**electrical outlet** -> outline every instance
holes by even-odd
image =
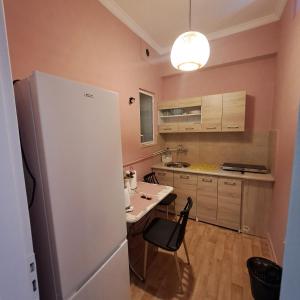
[[[244,233],[245,231],[246,233],[249,232],[250,229],[249,226],[243,225],[242,229]]]
[[[39,299],[39,294],[38,283],[36,266],[35,255],[33,254],[27,259],[28,269],[29,281],[31,286],[33,297],[32,299]]]

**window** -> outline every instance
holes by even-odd
[[[145,145],[153,144],[154,142],[154,135],[153,114],[153,108],[154,98],[152,94],[142,91],[141,90],[139,94],[140,102],[140,129],[141,143]]]

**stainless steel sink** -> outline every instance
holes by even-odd
[[[166,167],[179,168],[186,168],[190,166],[190,164],[186,162],[170,162],[165,164]]]

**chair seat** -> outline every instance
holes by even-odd
[[[177,197],[177,195],[173,193],[171,193],[165,197],[159,204],[160,205],[167,205],[167,206],[171,204]]]
[[[143,238],[150,243],[151,243],[159,247],[169,251],[177,251],[181,244],[182,243],[177,243],[181,225],[178,226],[169,244],[168,243],[171,236],[177,224],[177,222],[170,221],[165,219],[157,218],[155,218],[146,229],[143,234]]]

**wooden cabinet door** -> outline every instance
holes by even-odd
[[[163,133],[178,132],[178,124],[163,124],[159,125],[159,133]]]
[[[242,184],[241,180],[235,179],[224,178],[220,178],[218,182],[218,204],[217,221],[218,225],[237,230],[240,230],[241,216],[241,192]]]
[[[196,196],[197,182],[197,175],[195,175],[187,173],[174,173],[174,193],[177,194],[177,198],[175,201],[175,206],[176,212],[178,215],[183,208],[184,208],[187,202],[187,197],[191,197],[193,201],[193,205],[189,215],[190,218],[196,218],[197,206]]]
[[[187,198],[190,197],[191,197],[193,201],[193,205],[190,211],[189,216],[191,218],[195,219],[196,217],[197,206],[196,197],[196,186],[194,189],[190,189],[186,188],[175,187],[174,189],[174,193],[178,196],[177,197],[175,201],[175,209],[178,216],[185,206],[187,202]]]
[[[179,107],[194,107],[201,106],[202,98],[203,97],[200,96],[196,97],[188,98],[177,100],[178,106]]]
[[[240,91],[236,92],[223,94],[223,104],[222,127],[222,131],[245,131],[245,119],[246,97],[246,91]]]
[[[201,116],[202,131],[207,132],[220,132],[221,130],[222,112],[222,94],[218,94],[220,95],[216,95],[204,96],[202,97]]]
[[[159,184],[163,185],[172,186],[172,187],[174,186],[173,175],[173,171],[169,171],[159,170],[154,169],[153,171],[155,172],[156,177],[158,180]]]
[[[193,186],[196,190],[197,182],[197,175],[188,173],[179,173],[175,172],[174,175],[174,186],[179,187],[188,185],[189,186]]]
[[[265,182],[248,180],[243,183],[243,195],[242,218],[242,231],[246,233],[264,237],[267,237],[268,227],[268,222],[269,210],[272,197],[272,182]]]
[[[197,197],[197,217],[199,220],[211,223],[216,223],[217,218],[218,198],[218,189],[217,191],[218,183],[218,178],[210,176],[204,176],[200,175],[202,176],[198,176]]]
[[[176,107],[177,103],[176,101],[163,101],[158,104],[158,108],[159,110],[168,109],[172,109]]]

